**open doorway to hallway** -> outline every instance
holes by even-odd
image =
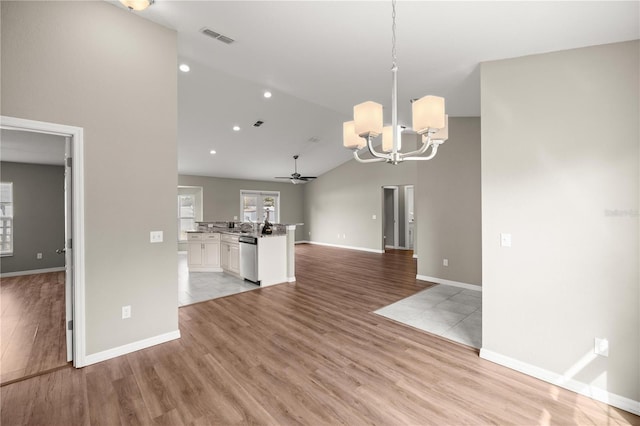
[[[2,255],[0,262],[2,281],[0,285],[2,333],[0,344],[0,381],[2,385],[66,366],[72,355],[66,324],[71,311],[71,289],[67,287],[67,255],[66,251],[67,227],[69,206],[67,194],[70,166],[65,164],[65,152],[69,143],[64,136],[3,128],[1,132],[0,159],[0,179],[2,183],[2,224],[0,231],[2,238]]]
[[[382,187],[382,210],[383,214],[382,223],[383,247],[385,251],[390,250],[414,250],[414,229],[415,215],[413,197],[413,185],[390,185]]]

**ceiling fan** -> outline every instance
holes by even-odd
[[[316,179],[316,177],[308,176],[303,176],[299,173],[297,171],[297,160],[299,157],[299,155],[295,155],[293,156],[294,162],[294,173],[293,173],[288,177],[274,177],[277,179],[288,179],[294,184],[304,183],[311,180]]]

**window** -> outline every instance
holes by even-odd
[[[272,223],[279,223],[279,192],[243,191],[241,193],[241,217],[244,222],[263,222],[265,219]]]
[[[202,199],[202,188],[198,187],[178,187],[178,241],[187,241],[187,232],[196,230],[197,226],[196,222],[201,220],[202,215],[201,211]]]
[[[0,183],[0,256],[9,256],[13,254],[13,183],[10,182],[4,183]]]

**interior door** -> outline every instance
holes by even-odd
[[[71,145],[72,141],[70,137],[65,137],[65,177],[64,186],[65,208],[65,285],[66,333],[67,362],[72,361],[74,352],[73,343],[73,296],[74,292],[73,279],[74,281],[73,268],[72,223],[73,200],[72,193],[72,164]]]

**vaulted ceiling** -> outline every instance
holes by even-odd
[[[342,147],[342,122],[350,119],[353,105],[369,99],[382,103],[388,115],[390,108],[391,24],[391,1],[177,1],[158,0],[144,12],[130,12],[177,30],[179,62],[190,65],[190,72],[178,74],[178,152],[180,173],[212,176],[267,180],[293,172],[293,154],[300,154],[298,170],[305,175],[321,175],[351,158],[351,153]],[[397,51],[399,70],[399,111],[401,123],[410,126],[410,99],[429,94],[444,96],[450,116],[480,116],[480,62],[640,38],[639,1],[537,1],[527,2],[493,1],[399,1],[397,5]],[[227,45],[200,32],[205,27],[236,40]],[[270,100],[263,97],[265,89],[274,93]],[[265,122],[261,127],[252,127],[257,120]]]

